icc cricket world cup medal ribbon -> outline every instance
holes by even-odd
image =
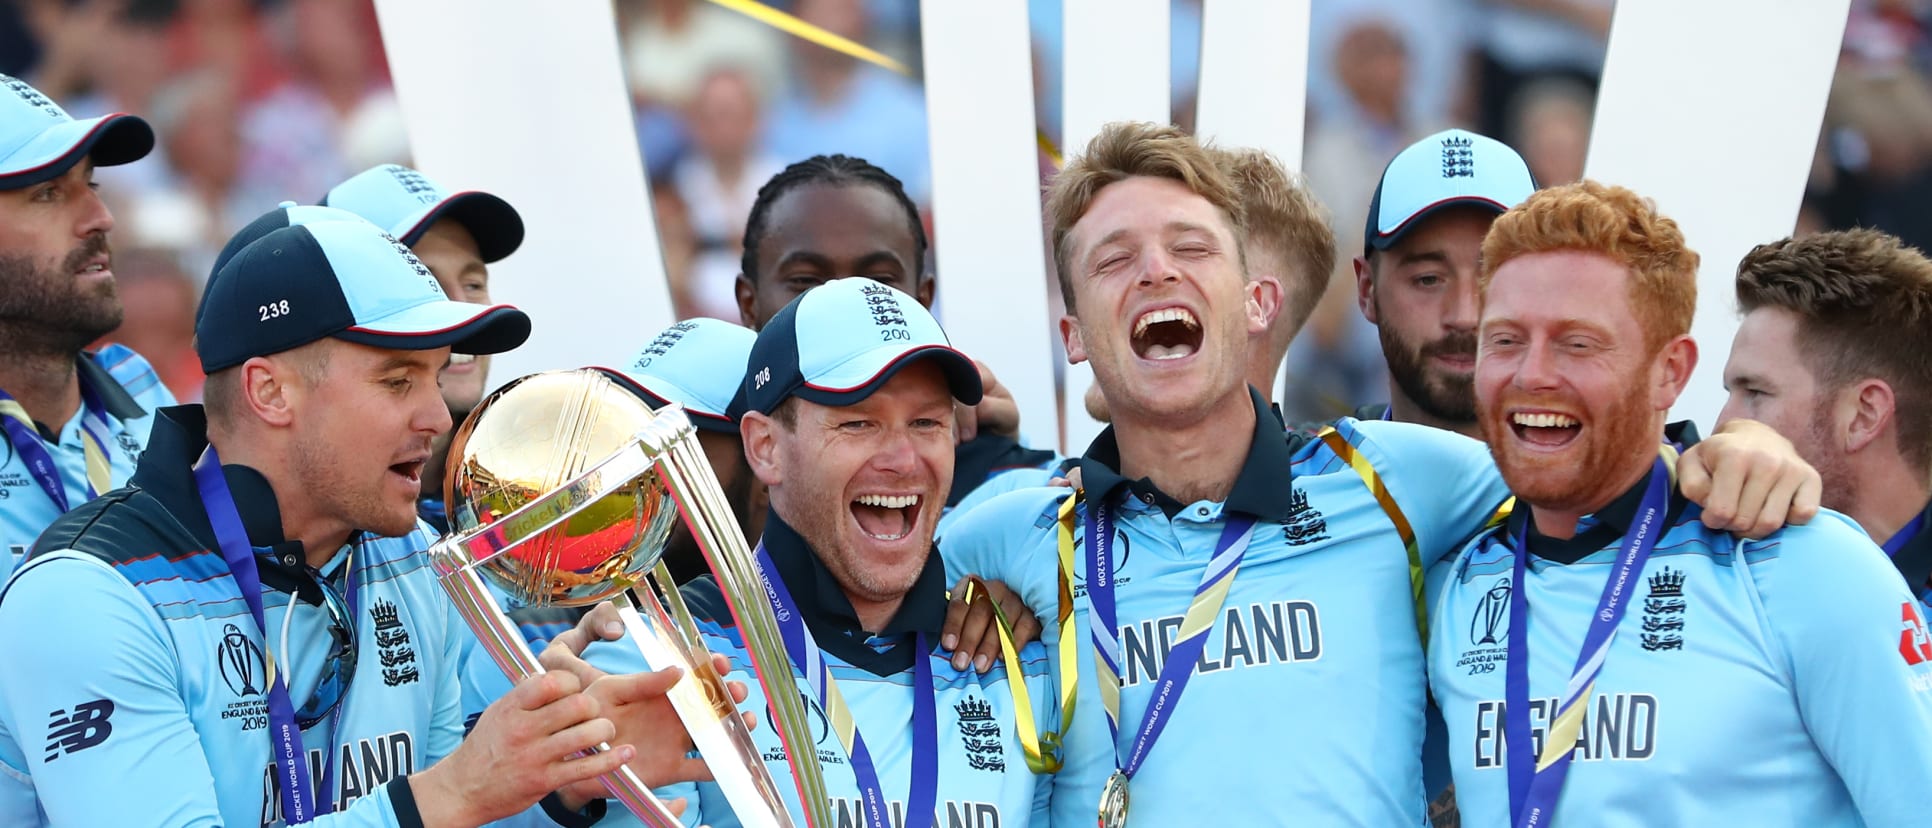
[[[755,551],[759,567],[766,575],[766,594],[790,658],[804,672],[831,727],[847,751],[861,796],[863,828],[893,828],[886,799],[872,755],[811,633],[762,542]],[[915,656],[913,738],[911,758],[911,781],[904,813],[907,827],[930,819],[937,801],[938,761],[936,696],[929,645],[924,633],[914,635]]]
[[[1152,692],[1147,709],[1124,761],[1119,756],[1121,652],[1111,553],[1114,532],[1112,516],[1105,504],[1087,503],[1085,526],[1089,598],[1093,614],[1090,625],[1099,689],[1116,749],[1117,769],[1107,781],[1099,807],[1097,824],[1102,828],[1120,828],[1126,824],[1129,801],[1129,784],[1163,731],[1194,672],[1195,665],[1232,586],[1233,579],[1248,548],[1255,522],[1253,517],[1226,515],[1222,532]]]
[[[1517,586],[1510,607],[1506,672],[1505,737],[1512,826],[1546,828],[1553,823],[1553,815],[1575,747],[1583,717],[1629,601],[1626,588],[1636,584],[1661,533],[1671,488],[1671,469],[1662,457],[1655,461],[1637,517],[1622,542],[1560,702],[1546,728],[1541,756],[1533,753],[1529,713],[1528,647],[1527,520],[1514,537],[1513,583]]]

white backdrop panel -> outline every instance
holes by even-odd
[[[1043,446],[1058,442],[1034,118],[1029,30],[1025,0],[983,0],[969,4],[947,0],[923,0],[922,15],[925,79],[931,149],[939,304],[948,334],[956,348],[989,365],[1020,405],[1023,430],[1030,441]]]
[[[405,116],[416,166],[450,188],[487,190],[508,200],[521,214],[528,232],[519,252],[492,267],[492,296],[528,311],[535,325],[529,343],[496,359],[491,380],[497,385],[529,372],[613,361],[627,356],[674,319],[621,66],[610,4],[581,2],[532,3],[525,0],[378,0],[376,5],[392,76]]]
[[[1692,329],[1701,351],[1696,373],[1672,413],[1673,419],[1695,419],[1707,434],[1725,400],[1721,372],[1737,326],[1734,286],[1736,264],[1752,246],[1790,234],[1794,227],[1847,17],[1849,0],[1707,0],[1693,4],[1664,0],[1624,0],[1617,5],[1586,170],[1587,177],[1625,186],[1656,200],[1661,211],[1681,224],[1690,246],[1702,256],[1698,310]]]

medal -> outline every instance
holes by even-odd
[[[1117,770],[1108,779],[1103,788],[1098,810],[1097,828],[1125,828],[1129,805],[1129,778],[1125,772]]]

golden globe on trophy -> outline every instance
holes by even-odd
[[[698,636],[696,627],[660,559],[680,511],[730,606],[772,710],[770,717],[787,751],[809,825],[830,825],[823,774],[812,745],[807,713],[762,586],[759,570],[685,413],[675,404],[656,411],[595,369],[538,373],[518,379],[484,399],[452,436],[446,492],[451,532],[429,550],[439,581],[492,658],[514,682],[544,670],[489,588],[492,584],[525,606],[586,606],[610,599],[617,604],[628,634],[654,670],[676,665],[686,671],[669,698],[735,813],[746,826],[789,828],[795,824]],[[604,779],[613,797],[654,828],[682,826],[628,767]]]

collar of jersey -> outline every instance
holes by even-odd
[[[839,584],[807,542],[774,511],[769,513],[762,541],[777,570],[821,649],[849,664],[884,677],[911,669],[917,656],[909,634],[922,631],[935,643],[944,620],[947,602],[944,566],[936,546],[929,554],[922,570],[899,610],[883,630],[865,631]],[[880,652],[865,644],[873,631],[881,637],[905,639],[902,644]]]
[[[218,544],[199,498],[191,469],[208,443],[204,408],[197,404],[162,408],[154,419],[147,447],[130,483],[158,501],[206,550],[218,550]],[[251,545],[256,548],[262,582],[269,588],[322,600],[304,572],[306,561],[301,541],[286,540],[274,490],[259,470],[236,464],[223,464],[223,472]],[[327,568],[338,569],[339,554]]]
[[[76,359],[77,371],[82,381],[88,383],[97,393],[108,414],[118,420],[124,421],[146,417],[148,413],[111,374],[107,368],[99,364],[97,355],[91,352],[81,352]]]
[[[1259,393],[1250,388],[1250,399],[1255,411],[1255,424],[1248,455],[1222,510],[1247,514],[1262,520],[1281,522],[1292,517],[1292,482],[1290,470],[1293,458],[1282,424]],[[1158,489],[1149,479],[1127,480],[1117,470],[1120,463],[1114,428],[1110,425],[1096,438],[1079,462],[1088,502],[1109,502],[1120,496],[1137,495],[1159,506],[1172,518],[1186,506]]]
[[[1531,553],[1540,558],[1562,564],[1573,564],[1598,551],[1616,546],[1624,537],[1634,522],[1650,477],[1646,475],[1601,510],[1582,519],[1579,531],[1567,539],[1554,538],[1543,534],[1536,528],[1529,507],[1514,509],[1507,522],[1508,535],[1513,538],[1527,525],[1527,544]],[[1671,489],[1664,523],[1666,527],[1675,525],[1690,504],[1673,484]]]
[[[1932,577],[1932,531],[1922,530],[1917,536],[1909,541],[1897,551],[1893,562],[1908,583],[1913,586],[1914,593],[1921,591]],[[1928,504],[1923,513],[1928,526],[1932,526],[1932,502]]]

